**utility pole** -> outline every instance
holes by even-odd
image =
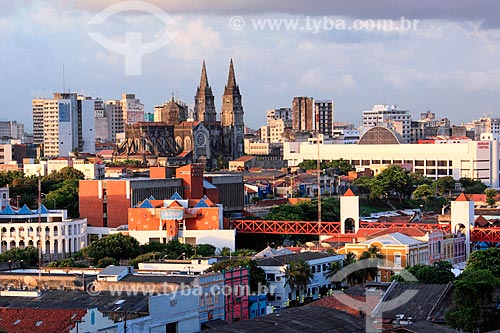
[[[321,206],[321,182],[320,184],[321,179],[320,174],[321,176],[321,171],[320,150],[320,126],[319,121],[320,119],[319,114],[319,110],[317,114],[316,112],[317,134],[317,181],[318,191],[317,195],[318,205],[318,247],[320,242],[321,236],[321,217],[322,213]]]

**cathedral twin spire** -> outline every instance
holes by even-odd
[[[215,109],[214,95],[213,95],[212,90],[208,82],[208,78],[205,61],[203,60],[200,82],[199,86],[198,86],[195,98],[194,117],[196,121],[215,122],[217,113]],[[222,125],[230,123],[233,123],[233,117],[226,114],[233,112],[233,105],[236,101],[236,110],[241,109],[241,113],[243,113],[241,105],[241,97],[238,86],[236,82],[233,63],[231,58],[227,84],[224,89],[223,104],[221,117]],[[229,103],[232,105],[225,105]]]

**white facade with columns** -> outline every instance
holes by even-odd
[[[34,212],[31,214],[17,214],[17,210],[12,214],[4,214],[0,213],[0,253],[18,247],[36,246],[41,241],[42,252],[45,260],[54,260],[69,257],[71,253],[78,251],[87,245],[87,219],[67,219],[67,210],[42,210],[43,214],[40,214],[41,224],[38,223],[38,213]]]

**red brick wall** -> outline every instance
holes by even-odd
[[[183,166],[176,169],[176,178],[183,178],[183,185],[185,186],[184,195],[186,199],[198,199],[203,197],[203,172],[204,168],[203,164],[193,164],[189,165]]]

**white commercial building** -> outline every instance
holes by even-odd
[[[499,146],[496,140],[486,141],[460,141],[453,143],[446,141],[436,144],[400,144],[401,140],[394,132],[382,127],[376,127],[362,137],[358,145],[346,145],[319,143],[319,158],[324,161],[332,161],[342,159],[346,160],[353,165],[368,168],[375,166],[397,164],[411,165],[412,171],[421,173],[425,176],[435,179],[445,176],[451,176],[455,179],[466,177],[480,180],[488,186],[495,188],[499,188]],[[285,159],[290,167],[296,166],[304,160],[316,160],[318,156],[318,147],[315,143],[307,142],[285,142],[283,150]],[[363,140],[368,137],[377,138],[387,144],[372,144],[367,140]]]

